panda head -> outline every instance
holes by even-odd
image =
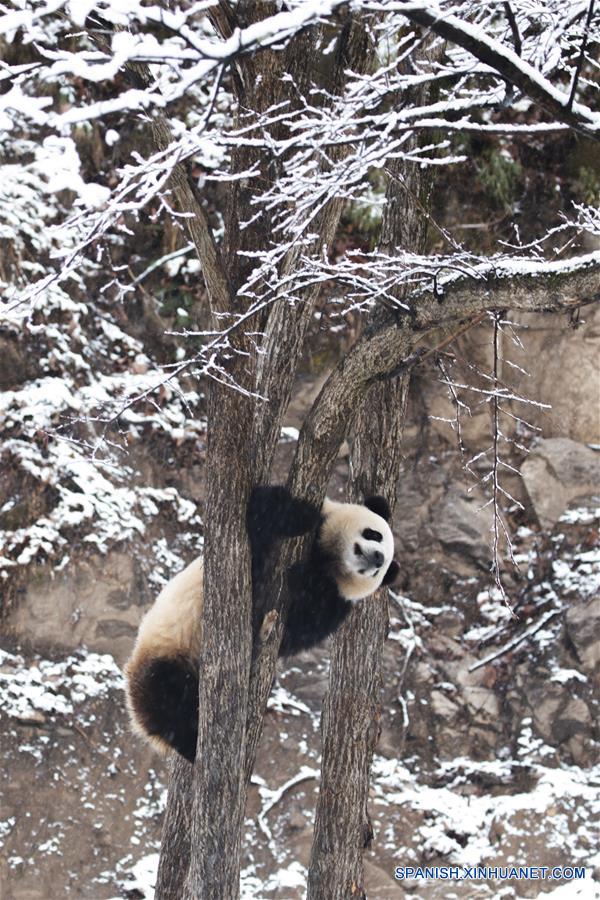
[[[388,523],[390,512],[387,502],[382,497],[371,497],[363,504],[340,503],[326,499],[322,508],[322,521],[319,534],[319,547],[331,565],[331,570],[341,596],[350,601],[360,600],[375,592],[381,585],[393,583],[400,569],[394,559],[394,539]]]

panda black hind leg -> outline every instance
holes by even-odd
[[[172,748],[192,763],[195,759],[198,729],[198,676],[187,660],[180,657],[156,657],[138,661],[128,670],[129,698],[134,724],[161,750]]]

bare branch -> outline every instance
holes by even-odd
[[[175,193],[181,212],[192,214],[185,222],[196,249],[209,295],[213,314],[231,311],[232,303],[231,290],[220,252],[217,246],[197,187],[185,162],[178,162],[173,168],[169,181]],[[172,145],[174,138],[166,117],[161,112],[156,112],[151,121],[152,132],[157,150],[165,151]],[[128,63],[136,77],[147,87],[153,82],[148,66],[138,63]]]
[[[521,57],[522,45],[518,25],[510,3],[506,1],[503,5],[511,29],[515,52]]]
[[[447,325],[483,311],[498,309],[516,309],[532,312],[557,312],[600,300],[600,253],[595,252],[563,262],[517,261],[511,266],[486,266],[483,271],[477,267],[473,274],[483,276],[480,281],[462,277],[438,285],[438,290],[419,294],[409,301],[414,328],[421,330]]]
[[[547,624],[547,622],[559,614],[564,610],[560,609],[552,609],[544,613],[540,620],[535,623],[519,635],[508,642],[501,648],[469,667],[469,672],[473,672],[482,667],[489,664],[501,656],[513,650],[522,643],[536,633]]]
[[[491,398],[492,410],[493,445],[492,468],[492,507],[493,511],[492,528],[492,574],[496,585],[508,609],[514,614],[508,597],[502,581],[500,550],[501,531],[507,537],[502,518],[502,511],[500,505],[500,494],[503,493],[499,481],[500,453],[499,449],[500,433],[500,425],[499,421],[500,411],[499,361],[500,351],[499,345],[500,331],[499,315],[496,311],[493,315],[493,382],[494,390]]]
[[[590,0],[579,57],[575,70],[568,102],[569,109],[572,109],[576,93],[577,85],[583,64],[588,41],[589,32],[593,14],[594,6],[594,0]]]

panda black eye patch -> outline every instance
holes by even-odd
[[[364,539],[373,541],[380,542],[384,539],[381,533],[375,530],[367,528],[362,532],[362,536]]]

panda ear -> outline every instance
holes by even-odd
[[[391,517],[391,513],[389,505],[386,499],[378,494],[365,499],[364,505],[372,512],[382,517],[384,520],[389,521]]]
[[[389,585],[394,583],[399,574],[400,568],[398,563],[393,560],[387,570],[382,582],[382,585]]]

